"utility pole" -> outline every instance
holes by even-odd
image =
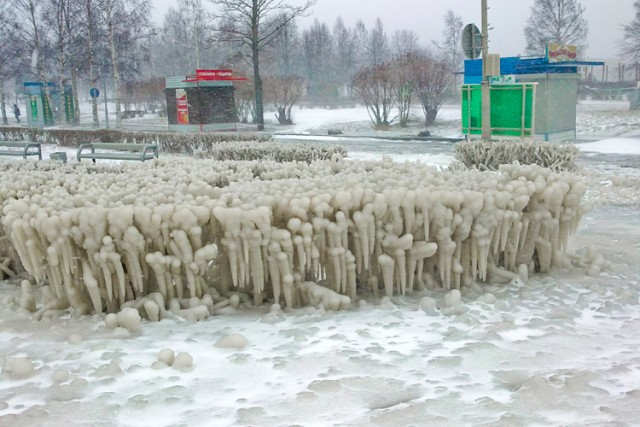
[[[482,111],[482,139],[489,142],[491,139],[491,117],[490,94],[490,87],[487,67],[488,45],[488,9],[487,0],[482,0],[482,80],[481,89]]]

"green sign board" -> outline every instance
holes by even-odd
[[[34,121],[37,120],[38,116],[37,96],[33,95],[30,95],[30,101],[31,115]]]
[[[534,128],[535,116],[534,112],[536,83],[511,83],[490,85],[491,111],[491,126],[492,134],[498,136],[510,136],[525,137],[534,135]],[[478,135],[482,133],[482,102],[481,85],[462,85],[462,133],[470,135]]]
[[[74,124],[75,118],[75,105],[73,95],[72,88],[67,85],[64,89],[64,105],[66,124]]]
[[[45,126],[50,126],[54,124],[54,119],[52,110],[49,102],[49,98],[51,95],[47,96],[44,94],[42,94],[43,109],[44,123]]]

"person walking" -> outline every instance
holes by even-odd
[[[20,117],[21,113],[20,109],[17,104],[14,104],[14,115],[16,119],[17,123],[19,123],[21,122]]]

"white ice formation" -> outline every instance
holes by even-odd
[[[341,310],[356,302],[359,290],[382,288],[385,295],[404,294],[426,286],[440,286],[450,290],[520,271],[547,271],[553,266],[567,266],[565,248],[583,213],[582,198],[586,185],[575,175],[532,166],[503,165],[499,172],[443,171],[417,163],[343,161],[339,158],[311,163],[233,162],[170,158],[139,164],[108,166],[22,162],[1,163],[0,196],[3,227],[25,270],[39,283],[46,283],[44,305],[35,311],[39,318],[70,307],[82,313],[119,313],[108,321],[136,332],[140,320],[126,308],[133,308],[152,321],[175,315],[195,322],[219,310],[246,304],[249,293],[257,305],[267,300],[288,307],[312,305]],[[32,292],[27,282],[21,306],[34,312]]]
[[[518,141],[511,140],[495,141],[471,140],[458,143],[455,146],[456,159],[467,167],[474,167],[480,170],[498,170],[500,165],[516,163],[528,165],[533,164],[559,171],[566,171],[575,169],[579,153],[578,147],[573,144],[564,144],[544,142],[531,139],[530,140]]]
[[[35,371],[34,366],[30,359],[23,357],[7,357],[2,368],[2,374],[8,374],[10,378],[18,379],[22,379],[27,378],[33,375]]]

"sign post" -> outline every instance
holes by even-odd
[[[491,102],[490,87],[487,70],[488,40],[488,9],[487,0],[482,0],[482,84],[481,88],[482,92],[482,139],[489,142],[491,139]]]

